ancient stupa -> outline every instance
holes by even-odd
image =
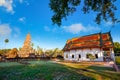
[[[29,54],[33,52],[33,49],[31,45],[31,38],[30,33],[28,33],[24,42],[23,46],[19,52],[18,51],[18,56],[21,57],[29,57]]]

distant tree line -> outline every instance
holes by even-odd
[[[38,46],[37,47],[37,51],[36,55],[43,55],[44,54],[49,57],[51,58],[55,57],[53,58],[59,57],[63,57],[63,51],[61,49],[57,49],[59,48],[45,50],[41,48]]]
[[[45,57],[49,57],[51,59],[51,58],[63,58],[63,51],[61,49],[55,48],[55,49],[49,49],[49,50],[45,50],[39,47],[37,47],[37,49],[35,50],[35,53],[32,53],[32,55],[34,55],[35,57],[44,57],[45,58]],[[18,52],[21,48],[19,48],[19,50],[17,48],[13,48],[13,49],[0,49],[0,55],[5,56],[6,58],[18,58],[19,56],[18,56]],[[31,54],[31,53],[30,54]]]
[[[0,49],[0,54],[3,55],[6,53],[7,53],[12,49]]]
[[[34,53],[30,53],[29,58],[31,54],[33,56],[34,54],[34,57],[43,57],[56,58],[63,58],[63,51],[62,50],[57,48],[53,49],[46,50],[41,48],[38,46],[37,45],[37,49],[33,49],[35,50]],[[6,58],[19,58],[18,53],[21,49],[22,48],[17,49],[17,48],[10,49],[6,49],[7,43],[9,43],[9,39],[5,39],[4,41],[5,45],[6,45],[4,49],[0,49],[0,56],[4,56]],[[34,45],[34,43],[31,43],[32,48]]]

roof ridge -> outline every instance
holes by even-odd
[[[66,41],[70,40],[70,41],[75,38],[85,37],[88,36],[100,34],[106,34],[111,32],[103,32],[105,33],[100,32],[99,33],[95,33],[87,35],[80,36],[69,39]]]

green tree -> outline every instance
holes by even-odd
[[[3,52],[0,48],[0,54],[3,54]]]
[[[59,49],[57,48],[55,48],[52,53],[51,56],[52,57],[57,57],[58,53],[59,53]]]
[[[45,53],[47,55],[51,58],[53,57],[57,57],[57,56],[59,49],[57,48],[54,49],[46,50]]]
[[[95,56],[89,53],[87,55],[90,60],[90,61],[94,61],[95,57]]]
[[[42,47],[41,49],[38,45],[37,47],[37,51],[38,55],[40,55],[44,53]]]
[[[63,51],[57,48],[56,48],[52,50],[48,50],[47,53],[48,53],[50,57],[57,57],[59,54],[59,56],[63,56]]]
[[[3,41],[7,44],[9,41],[10,40],[6,39]]]
[[[50,1],[49,5],[54,14],[51,19],[53,23],[58,25],[59,26],[61,25],[63,17],[64,18],[66,19],[66,17],[72,14],[76,11],[76,7],[78,6],[82,6],[82,9],[81,9],[84,13],[85,14],[91,12],[89,11],[94,12],[96,13],[96,17],[95,21],[97,24],[101,24],[100,23],[102,19],[106,21],[109,21],[107,20],[114,22],[112,23],[120,22],[115,16],[115,10],[117,10],[116,6],[113,4],[117,1],[116,0],[51,0]],[[82,3],[82,1],[83,1],[83,4],[83,5],[79,3]]]
[[[51,58],[53,55],[54,54],[52,49],[48,50],[46,50],[45,53],[47,55]]]
[[[116,53],[120,53],[120,43],[118,42],[114,42],[114,52]]]
[[[9,39],[6,39],[4,41],[6,45],[9,41]],[[5,52],[6,54],[6,50],[5,48]]]
[[[53,51],[52,57],[57,57],[58,53],[59,53],[59,49],[57,48],[56,47]]]
[[[19,51],[21,51],[21,49],[23,48],[19,47]]]
[[[32,48],[33,48],[34,44],[35,43],[31,43]]]

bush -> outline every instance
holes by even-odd
[[[87,58],[91,59],[90,60],[90,61],[94,61],[95,57],[93,54],[88,53],[87,56]]]
[[[62,59],[63,59],[63,56],[61,55],[57,55],[57,57],[55,58]]]
[[[116,56],[118,57],[115,57],[116,64],[120,65],[120,56]]]

